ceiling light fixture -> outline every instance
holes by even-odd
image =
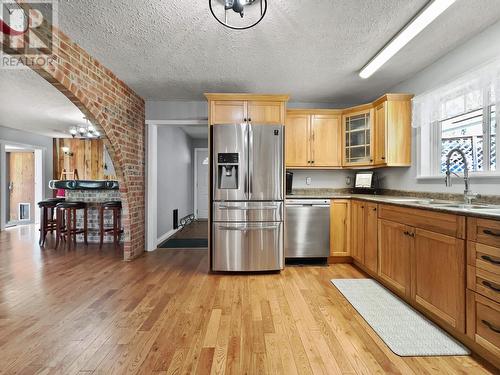
[[[87,124],[83,125],[74,126],[69,129],[69,132],[74,139],[77,135],[81,138],[100,138],[100,133],[95,127],[92,123],[90,123],[87,117],[84,117],[86,123]]]
[[[455,2],[457,0],[433,0],[416,15],[391,41],[383,47],[381,51],[376,54],[360,71],[359,76],[364,79],[369,77],[375,72],[401,49],[417,35],[434,20]]]
[[[265,16],[267,9],[267,0],[209,0],[209,7],[212,14],[217,21],[226,27],[237,30],[243,30],[248,29],[258,24]],[[254,6],[258,4],[260,5],[260,9],[256,9]],[[234,17],[235,14],[240,16],[238,17]],[[249,12],[244,11],[248,8]],[[214,7],[219,4],[218,8]]]

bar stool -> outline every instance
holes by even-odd
[[[43,201],[37,203],[40,208],[40,216],[41,214],[40,223],[40,233],[39,244],[42,248],[45,244],[46,238],[48,232],[53,233],[54,230],[56,230],[56,221],[54,218],[54,210],[57,204],[62,202],[66,199],[62,198],[50,198]]]
[[[83,234],[85,245],[88,245],[87,238],[88,233],[87,210],[87,203],[75,201],[64,201],[56,205],[56,243],[55,248],[58,247],[60,239],[66,239],[68,243],[68,247],[70,247],[72,239],[76,247],[76,234]],[[77,210],[83,210],[83,228],[77,228]],[[65,226],[64,224],[64,220],[66,220]]]
[[[123,231],[121,227],[121,213],[122,205],[120,201],[108,201],[100,204],[99,209],[99,224],[100,244],[100,248],[102,248],[105,233],[112,232],[113,234],[113,242],[115,246],[119,245],[120,241],[120,236]],[[111,228],[106,228],[104,224],[104,211],[111,211],[113,219],[113,224]]]

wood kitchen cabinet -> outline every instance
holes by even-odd
[[[411,256],[414,244],[410,235],[412,228],[406,225],[382,219],[379,219],[378,224],[378,274],[381,279],[402,295],[411,298],[411,273],[410,269],[411,263]]]
[[[363,201],[353,201],[351,212],[352,217],[351,224],[351,241],[352,247],[351,254],[352,258],[366,267],[366,268],[375,273],[377,272],[377,265],[378,261],[377,256],[377,204]]]
[[[330,257],[346,257],[350,255],[350,245],[351,237],[350,239],[351,223],[351,203],[349,199],[332,199],[330,207]]]
[[[379,258],[378,272],[379,276],[387,285],[419,306],[433,314],[458,332],[465,333],[465,247],[464,243],[465,225],[465,218],[461,216],[427,210],[409,208],[387,205],[379,205],[379,244],[378,248]]]
[[[274,125],[279,124],[284,124],[285,120],[286,104],[288,100],[288,96],[282,95],[265,95],[243,94],[205,94],[209,102],[209,125],[222,124],[249,123]]]
[[[353,259],[363,264],[364,264],[365,224],[365,201],[352,201],[351,218],[351,255]]]
[[[412,262],[414,277],[412,291],[412,298],[419,305],[430,311],[458,331],[465,333],[465,257],[464,240],[442,234],[416,228],[411,230],[415,250]]]
[[[292,109],[287,111],[286,128],[286,168],[341,168],[341,112],[337,110],[300,110]]]
[[[366,166],[373,165],[373,109],[369,106],[363,106],[363,109],[353,109],[346,112],[343,116],[343,153],[342,166]]]
[[[411,95],[397,94],[386,94],[373,103],[374,107],[373,142],[373,154],[372,163],[376,166],[411,166]]]
[[[378,205],[375,203],[367,203],[365,206],[365,222],[364,245],[364,265],[372,272],[376,273],[378,268],[378,246],[377,242],[378,234]]]

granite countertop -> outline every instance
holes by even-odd
[[[345,190],[312,189],[308,190],[304,189],[296,193],[286,196],[286,199],[309,199],[313,198],[322,199],[355,199],[395,205],[413,208],[425,209],[467,216],[481,217],[500,220],[500,205],[497,201],[500,197],[492,196],[484,197],[489,202],[474,202],[470,205],[465,205],[459,195],[453,195],[449,197],[453,199],[442,199],[443,194],[428,194],[408,192],[408,195],[404,194],[396,195],[391,194],[371,195],[350,193]]]

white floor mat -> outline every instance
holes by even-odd
[[[464,346],[388,290],[372,279],[331,279],[332,283],[344,296],[394,353],[401,356],[435,356],[458,355],[469,355],[470,351]]]

